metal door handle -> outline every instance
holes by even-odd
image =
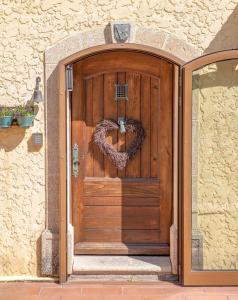
[[[72,174],[74,177],[78,177],[79,169],[79,163],[80,165],[79,158],[79,151],[78,146],[77,144],[73,144],[72,149]]]

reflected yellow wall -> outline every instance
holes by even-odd
[[[193,173],[194,177],[197,181],[197,187],[194,183],[194,192],[193,196],[194,206],[197,206],[197,226],[200,230],[203,238],[203,269],[236,269],[238,266],[238,59],[210,65],[194,73],[193,88],[193,133],[194,137],[193,142]],[[196,146],[196,138],[199,142]]]

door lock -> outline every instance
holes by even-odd
[[[78,144],[73,144],[72,149],[72,174],[75,178],[78,177],[79,169],[79,163],[80,165],[79,158],[79,153]]]

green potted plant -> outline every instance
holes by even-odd
[[[32,126],[34,118],[34,109],[33,107],[25,106],[27,107],[22,106],[18,106],[20,107],[17,107],[15,113],[15,117],[17,120],[18,125],[22,128],[27,128],[31,126]]]
[[[14,112],[12,108],[5,107],[1,107],[0,110],[0,127],[3,128],[7,128],[11,126],[13,118]]]

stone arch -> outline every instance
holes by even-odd
[[[194,46],[168,32],[160,30],[151,29],[133,25],[132,28],[132,33],[128,43],[131,43],[153,47],[164,51],[172,55],[185,62],[189,61],[201,55],[201,51]],[[96,46],[115,43],[115,41],[112,36],[110,25],[104,27],[100,27],[76,33],[60,41],[45,51],[45,64],[58,64],[58,62],[71,55],[79,51]]]

